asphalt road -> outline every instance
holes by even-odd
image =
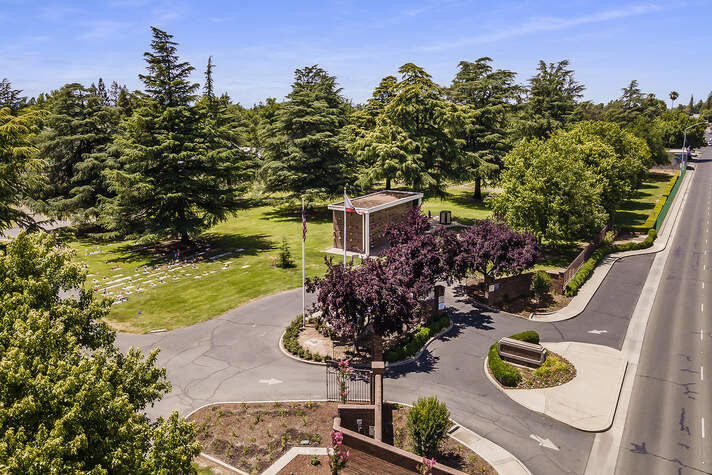
[[[485,376],[483,364],[489,346],[501,337],[529,329],[537,329],[543,341],[582,341],[620,348],[634,307],[653,258],[645,255],[620,260],[613,267],[582,315],[570,320],[556,323],[533,322],[496,312],[479,311],[454,289],[448,289],[446,301],[455,323],[453,330],[432,345],[416,363],[389,371],[384,386],[386,399],[410,403],[419,396],[436,395],[448,405],[454,419],[512,452],[536,474],[583,473],[593,440],[593,434],[580,431],[550,418],[527,410],[507,397],[494,387]],[[221,401],[309,399],[323,399],[325,395],[324,367],[294,361],[280,352],[277,342],[283,330],[301,306],[300,290],[296,289],[260,299],[240,307],[214,319],[171,332],[143,335],[120,334],[116,341],[123,350],[135,345],[146,351],[158,346],[162,349],[157,363],[165,368],[174,389],[147,412],[152,416],[165,416],[175,409],[183,414],[204,404]],[[542,447],[531,435],[551,440],[559,450]],[[592,330],[606,331],[602,333],[588,333]]]
[[[695,168],[695,176],[687,203],[676,232],[648,323],[617,462],[616,474],[712,474],[712,317],[712,278],[712,249],[708,243],[712,239],[710,219],[712,206],[712,149],[705,148],[701,160],[691,163]]]

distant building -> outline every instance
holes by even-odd
[[[389,223],[402,221],[406,219],[408,214],[413,207],[422,204],[423,193],[417,192],[385,190],[355,198],[351,200],[357,212],[346,212],[346,249],[347,253],[364,256],[370,255],[386,245],[384,233]],[[336,253],[343,253],[344,233],[344,201],[328,205],[328,209],[332,210],[333,220],[333,248],[328,249],[327,252]]]

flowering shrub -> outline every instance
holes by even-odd
[[[353,369],[350,365],[348,360],[342,359],[338,363],[338,373],[337,377],[339,388],[339,396],[342,403],[346,403],[348,398],[349,391],[348,390],[348,383],[353,372]]]
[[[432,475],[432,469],[436,464],[435,458],[429,459],[423,456],[422,463],[418,468],[418,473],[421,475]]]
[[[329,458],[330,460],[329,465],[332,475],[336,475],[345,467],[350,456],[350,451],[344,451],[342,446],[343,442],[343,435],[340,431],[332,430],[330,434],[332,443],[331,444],[331,449],[329,452]]]

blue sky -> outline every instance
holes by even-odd
[[[281,98],[289,92],[295,68],[317,63],[337,77],[345,95],[358,103],[365,100],[383,75],[394,74],[402,63],[413,62],[425,68],[443,86],[451,81],[459,61],[491,56],[496,67],[514,70],[522,84],[533,74],[538,60],[553,61],[570,59],[578,80],[586,86],[585,98],[600,102],[618,96],[621,88],[636,78],[643,89],[666,99],[669,91],[676,88],[685,104],[691,95],[703,100],[712,89],[712,27],[712,1],[665,2],[605,1],[394,1],[341,0],[327,1],[201,1],[123,0],[83,2],[0,0],[0,77],[7,77],[30,96],[75,81],[88,84],[101,76],[109,84],[113,79],[134,89],[142,87],[136,75],[144,70],[142,55],[150,41],[150,24],[166,30],[180,43],[179,53],[196,67],[195,80],[200,81],[209,54],[217,66],[215,73],[216,90],[228,92],[234,100],[248,106],[267,97]]]

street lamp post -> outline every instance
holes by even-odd
[[[681,171],[685,169],[686,167],[686,155],[685,151],[686,139],[686,135],[688,130],[699,125],[707,123],[705,121],[701,121],[685,128],[683,132],[684,134],[682,149]]]

